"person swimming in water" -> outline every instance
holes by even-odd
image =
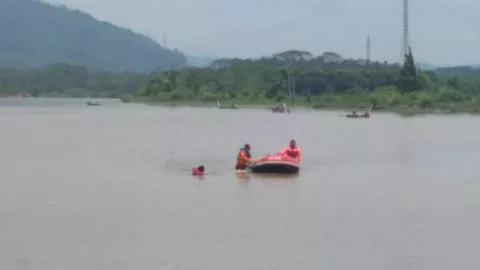
[[[204,175],[204,171],[205,169],[203,165],[200,165],[200,166],[192,168],[192,175],[195,176],[202,176]]]

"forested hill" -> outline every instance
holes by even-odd
[[[146,72],[166,69],[170,67],[183,67],[187,65],[187,59],[182,53],[164,48],[152,39],[127,29],[118,27],[110,23],[100,21],[85,13],[80,11],[61,6],[55,6],[35,0],[0,0],[0,67],[27,69],[39,67],[55,63],[65,63],[87,67],[92,70]]]

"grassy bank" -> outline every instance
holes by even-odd
[[[2,98],[14,97],[25,98],[67,98],[90,99],[113,99],[118,98],[117,96],[106,93],[95,94],[93,95],[89,95],[89,93],[85,93],[75,94],[61,92],[45,93],[41,93],[37,95],[33,95],[27,92],[19,92],[21,93],[9,94],[0,94],[1,99]]]
[[[430,93],[423,93],[399,94],[386,96],[379,96],[377,92],[369,94],[322,95],[314,97],[297,97],[292,105],[291,100],[270,100],[266,99],[250,100],[240,99],[218,100],[222,106],[235,106],[239,108],[269,108],[282,105],[283,103],[287,103],[289,107],[308,108],[319,110],[333,110],[360,111],[365,109],[371,107],[372,111],[383,112],[390,112],[405,115],[448,113],[480,113],[480,102],[474,97],[455,102],[451,101],[442,101],[441,97]],[[208,107],[217,107],[217,101],[193,99],[188,100],[182,99],[181,100],[154,98],[142,96],[135,96],[131,95],[122,97],[122,101],[126,103],[132,102],[163,106],[185,106]]]
[[[168,106],[181,106],[204,107],[217,107],[217,101],[208,100],[192,99],[183,99],[179,100],[169,99],[152,98],[148,97],[128,95],[129,96],[122,96],[121,98],[122,102],[127,103],[141,103],[149,105]],[[254,101],[238,99],[233,100],[217,100],[223,106],[235,106],[239,108],[260,108],[273,107],[278,106],[284,104],[268,100],[258,100]],[[298,107],[310,107],[305,103],[297,104]]]

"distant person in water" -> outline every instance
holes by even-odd
[[[204,167],[205,166],[201,165],[200,166],[192,168],[192,175],[195,176],[203,176],[204,174]]]
[[[369,117],[370,115],[370,108],[366,108],[368,109],[365,109],[364,114],[365,117]]]
[[[242,147],[237,155],[237,160],[235,168],[237,170],[243,170],[247,169],[248,165],[251,163],[252,163],[250,150],[250,146],[249,144],[245,144],[243,148]]]

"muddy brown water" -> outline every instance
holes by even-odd
[[[87,107],[82,100],[0,99],[0,269],[53,270],[122,270],[177,269],[181,270],[326,269],[405,270],[478,269],[480,244],[480,180],[478,166],[480,158],[480,118],[465,116],[432,116],[407,118],[386,114],[374,114],[370,120],[340,118],[337,112],[319,112],[296,110],[289,114],[274,114],[262,109],[222,110],[210,108],[174,108],[127,105],[114,101],[103,101],[103,106]],[[232,170],[237,150],[246,142],[251,143],[253,155],[257,157],[280,150],[293,137],[304,151],[301,172],[297,177],[239,176]],[[191,166],[204,164],[208,173],[202,180],[190,176]]]

